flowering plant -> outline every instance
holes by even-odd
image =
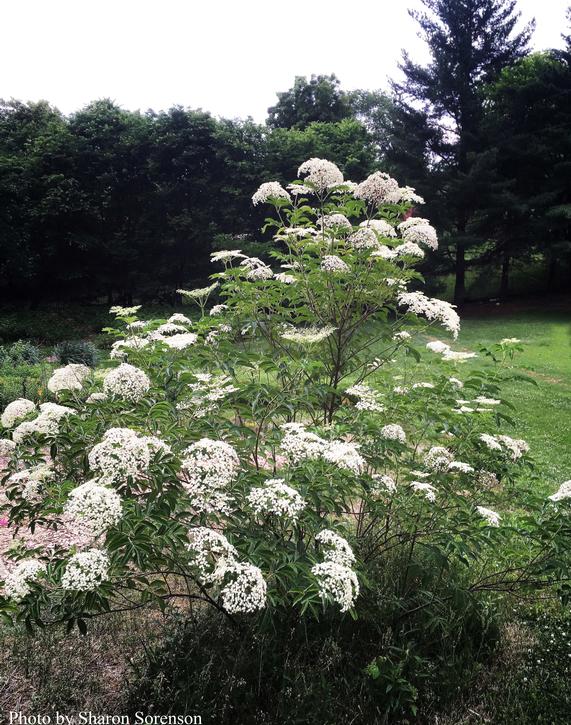
[[[509,406],[501,397],[501,381],[509,372],[513,344],[502,340],[498,369],[461,374],[463,361],[476,354],[452,348],[461,326],[454,306],[418,291],[422,280],[416,263],[438,247],[437,234],[427,220],[407,215],[423,199],[380,171],[358,184],[346,180],[334,163],[312,158],[300,166],[300,180],[285,188],[277,182],[262,183],[252,201],[271,204],[276,214],[265,223],[275,234],[268,262],[232,249],[214,253],[212,285],[199,290],[179,290],[185,301],[198,305],[198,319],[177,313],[166,320],[141,320],[138,307],[112,309],[118,323],[107,331],[116,338],[106,367],[94,374],[82,364],[57,369],[48,387],[57,402],[13,401],[2,414],[1,452],[10,458],[3,480],[9,524],[25,533],[24,543],[5,558],[0,610],[5,618],[35,622],[66,621],[84,628],[86,617],[180,598],[213,606],[234,622],[237,616],[320,615],[324,608],[355,616],[399,597],[400,620],[449,596],[452,578],[465,595],[557,585],[563,594],[569,575],[568,513],[571,488],[564,484],[550,502],[522,494],[520,480],[531,471],[527,444],[499,430],[509,422]],[[449,342],[431,341],[421,356],[418,343],[436,326],[449,336]],[[430,380],[417,380],[414,363],[424,357],[431,361]],[[37,541],[38,530],[52,534]]]

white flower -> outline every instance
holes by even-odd
[[[521,343],[521,340],[517,338],[513,337],[514,338],[503,338],[500,342],[501,345],[513,345]]]
[[[189,399],[181,401],[177,405],[177,409],[182,410],[191,410],[197,418],[202,418],[216,410],[225,398],[238,390],[232,383],[230,377],[223,375],[215,375],[208,373],[196,373],[194,376],[198,382],[188,384],[191,395]]]
[[[356,198],[361,199],[375,206],[380,206],[384,204],[389,203],[390,195],[399,189],[397,181],[384,172],[375,172],[364,181],[357,185],[353,193]]]
[[[221,440],[216,441],[208,438],[202,438],[185,449],[182,455],[182,471],[184,475],[182,484],[188,494],[195,509],[200,512],[215,512],[228,513],[230,504],[230,497],[227,490],[230,485],[238,476],[240,463],[237,453],[231,445]]]
[[[555,502],[569,498],[571,498],[571,479],[561,484],[557,492],[548,497],[551,500]]]
[[[397,256],[395,250],[388,247],[384,245],[380,245],[371,253],[370,257],[379,258],[387,260],[392,260]]]
[[[481,506],[477,506],[476,509],[479,514],[487,521],[490,526],[498,527],[500,525],[501,517],[499,514],[487,508]]]
[[[23,560],[6,576],[4,584],[4,592],[6,597],[15,601],[19,602],[31,592],[30,582],[37,580],[41,574],[45,571],[45,564],[35,559]]]
[[[270,267],[257,257],[252,257],[243,260],[239,266],[243,267],[248,270],[247,274],[247,278],[251,280],[261,280],[273,278],[273,273]]]
[[[473,401],[482,405],[495,406],[501,404],[501,400],[496,399],[488,398],[484,396],[479,396]]]
[[[516,461],[529,451],[529,445],[523,439],[514,439],[505,435],[498,435],[497,438],[500,443],[508,450],[513,461]]]
[[[497,477],[495,473],[489,471],[483,470],[479,470],[477,473],[476,480],[479,485],[486,488],[490,488],[498,486],[499,482]]]
[[[190,325],[191,321],[188,317],[181,313],[175,313],[168,318],[167,322],[177,325]]]
[[[198,337],[195,333],[186,332],[166,337],[161,341],[171,349],[182,350],[197,343]]]
[[[427,382],[418,382],[413,384],[412,388],[415,389],[434,389],[434,384]]]
[[[321,270],[326,272],[333,273],[340,273],[349,272],[350,270],[349,266],[337,255],[325,255],[321,262]]]
[[[463,473],[472,473],[475,469],[470,465],[460,461],[451,461],[448,465],[448,471],[457,471]]]
[[[207,298],[218,286],[218,282],[216,282],[211,285],[204,288],[199,288],[192,290],[177,289],[177,293],[188,299],[197,300],[202,300]]]
[[[487,434],[480,434],[480,440],[485,444],[488,449],[493,450],[503,450],[499,442],[495,436]]]
[[[381,245],[378,240],[375,232],[371,228],[363,227],[350,234],[347,241],[350,246],[359,251],[371,249],[378,251]]]
[[[221,591],[221,599],[224,607],[230,614],[241,613],[250,613],[262,609],[266,604],[267,585],[259,568],[251,564],[229,561],[224,568],[224,576],[231,578]]]
[[[320,590],[320,595],[325,599],[330,597],[335,602],[340,605],[340,612],[346,612],[352,608],[359,594],[359,584],[357,576],[351,568],[331,561],[316,564],[312,567],[311,571],[318,581]]]
[[[413,481],[409,484],[413,491],[423,493],[428,501],[434,502],[436,498],[436,488],[430,484],[426,482],[418,481]]]
[[[95,392],[91,394],[90,394],[86,400],[86,403],[91,403],[104,402],[107,398],[106,394],[102,392]]]
[[[395,480],[391,476],[387,475],[379,474],[372,474],[372,478],[374,483],[372,489],[373,493],[386,492],[390,494],[395,493],[397,488]]]
[[[342,469],[347,470],[355,474],[360,474],[364,469],[366,464],[365,461],[358,451],[358,445],[354,443],[337,440],[329,441],[322,453],[323,459],[337,466]]]
[[[2,424],[6,428],[11,428],[19,421],[23,419],[36,410],[36,405],[30,400],[23,398],[19,398],[8,404],[4,410],[0,419]]]
[[[14,442],[21,443],[30,436],[37,434],[48,437],[53,437],[57,435],[59,431],[59,424],[62,418],[77,413],[72,408],[52,403],[45,403],[40,405],[40,415],[32,421],[26,421],[17,426],[14,430],[12,436]]]
[[[430,351],[438,354],[442,354],[450,349],[449,345],[441,341],[435,340],[437,341],[431,341],[426,344],[426,349]]]
[[[33,502],[38,500],[44,484],[54,478],[54,472],[50,465],[44,464],[40,464],[31,468],[27,468],[13,474],[9,477],[7,482],[9,486],[18,485],[21,487],[21,494],[22,498],[28,501]]]
[[[255,205],[276,199],[286,199],[287,201],[291,201],[291,195],[284,189],[280,183],[276,181],[262,183],[252,197],[253,206]]]
[[[361,222],[359,226],[362,227],[368,227],[372,229],[377,232],[380,236],[391,238],[395,238],[397,234],[395,229],[390,223],[383,219],[379,220],[372,219],[367,221]]]
[[[306,431],[302,424],[293,422],[282,425],[285,434],[281,442],[280,447],[292,463],[296,464],[303,460],[315,460],[320,458],[327,444],[325,440],[313,433]]]
[[[274,274],[274,279],[279,282],[285,284],[292,284],[296,283],[297,279],[293,276],[284,272]]]
[[[222,313],[228,309],[228,306],[225,304],[218,304],[213,306],[209,312],[210,316],[216,316]]]
[[[344,214],[337,213],[333,213],[331,214],[327,214],[317,219],[317,224],[322,226],[326,229],[336,228],[346,230],[350,230],[352,227],[351,223]]]
[[[448,349],[443,352],[442,357],[443,361],[463,362],[469,359],[477,358],[477,354],[473,352],[469,352],[455,351]]]
[[[419,258],[424,258],[425,254],[423,250],[415,242],[408,241],[394,248],[394,253],[398,256],[407,256]]]
[[[14,441],[7,439],[0,439],[0,457],[11,457],[14,451],[15,451],[16,445]]]
[[[221,261],[223,262],[230,261],[237,258],[243,258],[245,255],[239,250],[222,250],[210,254],[211,262],[216,262]]]
[[[64,590],[77,591],[93,591],[108,579],[109,557],[105,551],[97,549],[91,549],[86,551],[77,553],[70,558],[67,564],[66,569],[62,577],[61,583]]]
[[[355,556],[351,547],[346,539],[329,529],[324,529],[315,536],[315,541],[322,545],[323,549],[322,555],[325,560],[333,562],[337,564],[348,566],[355,562]]]
[[[358,400],[355,406],[358,410],[361,410],[373,412],[381,412],[384,410],[384,406],[379,402],[379,393],[368,386],[364,384],[357,384],[346,389],[345,391],[348,395],[355,396]]]
[[[393,340],[406,340],[411,338],[411,334],[407,331],[403,331],[396,332],[393,336]]]
[[[397,424],[387,424],[380,430],[380,436],[388,440],[393,440],[402,443],[406,443],[406,436],[405,432],[401,426]]]
[[[119,340],[113,343],[110,355],[111,359],[122,359],[126,358],[130,350],[139,350],[149,345],[150,340],[142,337],[134,337],[124,340]],[[152,333],[153,337],[156,333]]]
[[[77,487],[71,491],[64,510],[73,519],[81,523],[87,524],[96,535],[117,524],[122,516],[122,500],[118,493],[110,488],[99,484],[97,480],[91,480]]]
[[[429,225],[430,223],[428,219],[417,217],[411,217],[398,224],[397,228],[403,235],[404,232],[412,227],[420,225]]]
[[[394,203],[396,204],[404,202],[419,204],[425,204],[424,199],[416,193],[414,187],[406,186],[389,193],[387,196],[388,203]]]
[[[130,317],[135,315],[141,309],[141,305],[135,305],[137,306],[126,307],[118,306],[114,306],[110,308],[109,312],[114,315],[118,317]]]
[[[429,224],[416,224],[404,229],[401,228],[402,237],[405,242],[409,243],[422,244],[436,251],[438,247],[438,240],[436,230]]]
[[[419,315],[425,316],[430,321],[435,320],[441,323],[444,328],[450,331],[456,340],[460,329],[460,319],[458,315],[454,310],[454,306],[444,301],[427,297],[421,292],[404,292],[399,295],[398,301],[400,305],[405,305],[409,311]]]
[[[343,175],[337,166],[328,160],[316,158],[311,158],[300,165],[298,172],[298,177],[305,176],[304,183],[305,191],[321,194],[333,187],[343,184]]]
[[[56,394],[63,390],[81,390],[85,379],[89,376],[90,370],[86,365],[80,364],[70,364],[55,370],[48,382],[47,386],[50,391]]]
[[[462,381],[454,377],[450,377],[448,380],[454,387],[458,389],[463,389],[464,385]]]
[[[247,497],[250,504],[256,514],[274,514],[278,516],[283,516],[296,519],[307,503],[300,494],[294,489],[286,484],[283,479],[269,479],[264,483],[263,487],[252,488]]]
[[[302,345],[307,345],[319,343],[331,335],[337,328],[330,326],[326,326],[321,328],[315,327],[311,327],[300,329],[291,328],[281,334],[281,337],[286,340]]]
[[[425,455],[424,462],[427,468],[437,471],[443,471],[447,470],[448,466],[452,461],[453,457],[449,450],[441,446],[433,446]]]
[[[133,430],[126,428],[112,428],[106,431],[101,442],[93,447],[88,456],[90,468],[99,473],[102,482],[113,484],[124,484],[129,477],[136,479],[147,472],[150,462],[150,453],[149,446],[145,438],[141,437]]]
[[[105,375],[103,384],[104,392],[108,395],[113,395],[134,403],[142,399],[150,387],[150,381],[145,372],[127,363],[122,363],[118,367],[111,370]]]
[[[204,584],[220,583],[224,577],[226,562],[237,559],[238,553],[234,546],[230,544],[225,536],[220,532],[204,527],[197,527],[190,530],[188,534],[189,540],[188,549],[191,555],[192,562],[198,569],[200,582]]]

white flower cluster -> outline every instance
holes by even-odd
[[[362,182],[357,185],[353,193],[356,198],[364,200],[371,205],[378,206],[389,203],[392,195],[399,190],[398,182],[387,174],[383,172],[375,172]]]
[[[429,298],[421,292],[403,292],[398,297],[399,304],[406,306],[410,312],[424,316],[430,321],[437,321],[452,334],[456,340],[460,329],[460,319],[458,315],[455,311],[453,305],[444,301],[433,298]]]
[[[382,219],[378,220],[372,219],[360,223],[359,227],[367,227],[372,229],[378,234],[383,237],[394,238],[398,235],[395,229],[388,221]]]
[[[381,437],[390,440],[397,441],[404,444],[406,441],[406,434],[404,430],[400,425],[396,424],[387,424],[381,428],[380,433]]]
[[[117,317],[130,317],[136,315],[139,310],[141,309],[141,305],[137,305],[129,307],[117,306],[112,306],[109,311],[111,315],[112,313]]]
[[[379,245],[371,254],[371,258],[378,258],[386,260],[391,260],[395,259],[397,255],[395,250],[384,245]]]
[[[305,176],[304,183],[304,190],[318,194],[322,194],[333,187],[338,186],[344,183],[343,174],[335,164],[327,160],[318,158],[311,158],[300,165],[298,172],[298,177]]]
[[[296,519],[306,505],[306,501],[303,498],[295,489],[287,485],[283,479],[269,479],[264,483],[263,487],[252,488],[247,497],[252,508],[257,515],[264,514],[271,514]]]
[[[477,506],[476,509],[478,513],[481,517],[485,519],[490,526],[498,527],[500,525],[501,517],[499,514],[492,510],[481,506]]]
[[[325,229],[331,229],[350,230],[352,227],[351,223],[344,214],[336,213],[331,213],[318,218],[316,222],[318,226],[320,225]]]
[[[31,589],[30,582],[37,580],[45,570],[45,564],[35,559],[21,561],[7,576],[4,583],[4,592],[6,597],[15,601],[19,602],[30,593]]]
[[[0,419],[4,428],[12,428],[15,424],[23,419],[36,410],[36,405],[30,400],[23,398],[19,398],[8,404],[4,410]]]
[[[365,461],[358,451],[359,446],[353,443],[339,440],[327,441],[315,434],[307,431],[302,423],[288,423],[281,426],[285,433],[281,443],[281,448],[292,463],[296,464],[304,460],[314,460],[321,459],[356,474],[361,473],[365,467]]]
[[[225,563],[224,576],[231,578],[221,591],[221,599],[224,607],[230,614],[245,613],[251,613],[262,609],[266,603],[267,585],[259,568],[249,563],[242,563],[234,561]]]
[[[345,612],[352,608],[360,590],[357,576],[350,566],[355,560],[352,549],[346,540],[331,530],[325,529],[318,533],[314,539],[324,547],[323,555],[324,561],[313,566],[311,570],[319,583],[320,595],[324,598],[330,598],[340,605],[341,612]]]
[[[451,461],[448,465],[448,471],[455,472],[466,473],[466,474],[474,472],[474,468],[470,465],[464,462],[458,461]]]
[[[167,322],[178,325],[188,325],[192,324],[190,319],[182,313],[175,313],[168,318]]]
[[[311,327],[300,329],[291,328],[281,333],[281,337],[286,340],[292,342],[302,345],[316,344],[322,341],[331,335],[337,328],[330,326],[326,326],[321,328],[315,327]]]
[[[101,485],[96,479],[82,484],[71,491],[64,510],[73,520],[87,524],[94,534],[98,534],[117,524],[122,516],[122,500],[118,493],[109,487]]]
[[[571,479],[561,484],[557,492],[548,497],[551,500],[555,502],[566,499],[571,498]]]
[[[21,496],[25,501],[34,502],[39,499],[44,484],[54,478],[54,472],[50,465],[44,464],[40,464],[31,468],[27,468],[13,474],[8,478],[7,483],[10,486],[19,486]]]
[[[222,261],[224,264],[238,258],[243,258],[245,255],[238,249],[234,250],[223,250],[211,253],[210,257],[212,263]]]
[[[453,460],[453,456],[447,448],[440,446],[434,446],[424,455],[424,462],[426,467],[432,470],[442,472],[448,470],[449,465]]]
[[[438,354],[442,354],[450,349],[450,345],[438,340],[434,340],[436,341],[431,341],[426,344],[426,349],[430,351]]]
[[[384,410],[384,406],[379,402],[380,393],[377,391],[364,384],[356,384],[346,389],[346,393],[357,398],[356,409],[371,412],[381,412]]]
[[[198,568],[200,582],[205,584],[219,583],[224,579],[225,565],[228,560],[233,561],[237,558],[238,553],[234,546],[230,544],[225,536],[220,532],[204,527],[198,527],[190,530],[188,535],[189,539],[188,549],[191,555],[192,563]]]
[[[55,394],[65,390],[73,391],[82,389],[83,383],[90,373],[90,369],[85,365],[72,363],[65,366],[54,371],[47,384],[48,389]]]
[[[19,424],[14,430],[12,436],[13,440],[17,443],[22,443],[31,435],[40,435],[48,437],[53,437],[57,435],[59,431],[59,425],[62,418],[68,415],[76,414],[76,411],[69,407],[49,402],[40,405],[40,413],[36,418],[31,421],[25,421]]]
[[[125,359],[131,350],[139,350],[148,346],[152,338],[147,338],[138,336],[136,337],[131,337],[126,339],[118,340],[112,344],[110,355],[111,359]]]
[[[477,353],[460,351],[455,351],[448,349],[443,352],[442,357],[443,361],[454,362],[464,362],[469,359],[477,358]]]
[[[217,441],[206,438],[202,438],[188,447],[182,454],[182,469],[184,476],[182,483],[197,511],[227,513],[230,509],[230,497],[227,488],[237,477],[240,465],[239,458],[234,448],[224,441]]]
[[[390,475],[382,474],[372,474],[372,478],[373,482],[372,491],[375,494],[389,492],[387,493],[391,494],[395,493],[397,486],[395,481]]]
[[[415,243],[411,241],[407,241],[402,244],[394,248],[394,253],[400,257],[405,256],[423,259],[425,255],[424,251]]]
[[[257,257],[250,257],[243,260],[239,265],[247,270],[246,278],[252,281],[267,280],[273,278],[273,272],[270,267]]]
[[[279,282],[283,284],[295,284],[297,281],[296,277],[292,275],[284,272],[274,274],[274,279]]]
[[[184,400],[177,404],[177,409],[185,411],[190,409],[196,418],[203,418],[217,409],[220,402],[233,393],[238,391],[238,388],[233,385],[230,378],[224,375],[216,375],[209,373],[195,373],[194,376],[198,382],[189,384],[188,388],[191,394],[189,399]]]
[[[145,372],[134,366],[127,363],[122,363],[118,367],[111,370],[105,375],[103,386],[105,394],[118,397],[133,403],[140,401],[148,391],[150,387],[150,380]]]
[[[198,288],[191,290],[177,289],[177,293],[181,294],[184,298],[190,299],[194,301],[199,300],[203,300],[207,299],[210,294],[218,287],[218,282],[214,282],[214,283],[206,287],[202,288]]]
[[[413,481],[409,484],[413,491],[423,493],[428,501],[432,503],[436,500],[436,488],[432,485],[427,482],[419,481]]]
[[[349,272],[350,268],[339,256],[335,255],[325,255],[321,262],[321,270],[325,272],[332,273],[342,273]]]
[[[11,457],[15,450],[16,446],[15,442],[11,440],[2,438],[0,441],[0,457]]]
[[[396,332],[393,336],[393,340],[397,341],[402,340],[407,340],[411,338],[411,334],[407,331],[403,331]]]
[[[478,471],[476,477],[476,481],[478,485],[484,488],[493,488],[499,486],[499,481],[495,473],[483,469]]]
[[[498,435],[480,434],[480,440],[491,450],[504,450],[508,452],[512,460],[515,461],[519,460],[523,455],[529,451],[529,446],[526,441],[519,439],[514,439],[505,435]]]
[[[224,304],[218,304],[213,306],[210,310],[209,315],[212,316],[217,316],[221,314],[227,310],[228,309],[228,305]]]
[[[282,186],[279,182],[274,181],[272,182],[268,182],[262,183],[255,193],[253,194],[252,199],[253,205],[257,205],[260,203],[264,203],[273,199],[285,199],[289,201],[291,200],[291,196]]]
[[[92,470],[97,472],[102,482],[106,484],[124,484],[128,478],[137,479],[147,471],[150,463],[151,453],[148,440],[129,428],[111,428],[105,432],[102,441],[94,446],[88,456],[89,464]]]
[[[404,241],[418,244],[422,244],[434,250],[438,249],[438,241],[437,234],[434,228],[429,224],[428,220],[415,217],[411,217],[398,225],[398,228]]]
[[[69,560],[62,578],[61,583],[64,590],[75,591],[93,591],[104,582],[108,579],[108,572],[110,563],[108,555],[105,551],[97,549],[91,549],[86,551],[76,553]]]
[[[388,203],[394,203],[396,204],[405,202],[406,203],[425,204],[424,198],[415,193],[415,188],[408,186],[406,186],[389,193],[387,196]]]
[[[101,392],[95,392],[91,394],[90,394],[86,400],[86,403],[92,404],[94,403],[103,402],[107,400],[107,397],[105,393]]]
[[[381,246],[373,229],[366,227],[358,229],[349,236],[347,242],[355,250],[360,251],[372,249],[378,251]]]

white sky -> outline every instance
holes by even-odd
[[[204,109],[225,117],[251,117],[262,122],[277,92],[291,87],[295,75],[335,72],[345,88],[386,88],[387,78],[396,74],[401,48],[406,47],[416,60],[427,58],[423,43],[416,37],[417,25],[407,14],[407,7],[418,5],[419,0],[294,0],[282,3],[269,0],[0,0],[0,97],[27,100],[46,99],[68,114],[96,98],[109,97],[125,108],[161,110],[176,104]],[[518,0],[525,21],[535,15],[538,24],[533,44],[536,48],[561,47],[568,0]]]

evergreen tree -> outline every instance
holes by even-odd
[[[420,35],[428,45],[432,59],[427,66],[416,65],[404,51],[401,68],[405,76],[405,82],[393,84],[396,91],[412,109],[422,107],[434,140],[440,133],[443,140],[432,163],[439,170],[438,179],[448,215],[451,249],[455,258],[455,302],[462,303],[465,297],[465,278],[468,253],[480,240],[471,233],[470,222],[478,202],[474,194],[481,168],[473,162],[482,149],[483,88],[497,78],[502,69],[525,55],[533,29],[533,22],[517,32],[516,27],[520,14],[515,10],[516,0],[422,0],[425,11],[409,11],[420,27]]]

